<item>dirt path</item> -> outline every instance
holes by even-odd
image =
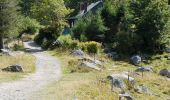
[[[41,48],[35,45],[34,42],[26,42],[28,43],[24,43],[26,48],[30,49],[29,50],[37,59],[36,67],[37,67],[36,73],[32,74],[28,76],[27,76],[21,80],[9,83],[4,83],[0,84],[0,100],[36,100],[36,98],[32,98],[30,97],[45,86],[54,81],[55,81],[59,80],[60,76],[60,65],[58,61],[54,57],[50,56],[41,50]]]

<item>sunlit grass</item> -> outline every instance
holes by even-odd
[[[24,71],[25,72],[20,73],[4,72],[0,71],[0,82],[10,81],[15,80],[21,78],[25,75],[31,73],[35,71],[35,57],[31,56],[33,55],[27,54],[22,54],[20,55],[13,56],[9,56],[1,55],[0,58],[0,69],[2,69],[8,67],[8,66],[18,64],[22,66]]]
[[[57,56],[60,60],[62,65],[63,75],[60,81],[59,82],[55,82],[46,87],[40,94],[42,95],[42,100],[58,98],[56,99],[61,100],[68,100],[76,98],[79,100],[118,100],[118,95],[119,93],[111,91],[110,81],[105,78],[109,75],[115,73],[119,73],[124,71],[128,71],[133,72],[137,67],[130,64],[127,60],[123,61],[113,61],[109,59],[103,54],[98,56],[99,60],[103,61],[104,67],[103,71],[99,72],[97,71],[93,71],[86,73],[82,73],[76,72],[74,73],[70,73],[69,67],[74,65],[69,65],[68,61],[77,59],[69,54],[71,53],[67,51],[63,52],[65,53],[61,52],[64,50],[58,50],[50,52],[53,56]],[[149,64],[141,64],[141,66],[153,66],[153,67],[155,71],[154,73],[149,73],[145,72],[142,77],[142,73],[138,73],[141,75],[135,77],[135,79],[138,85],[142,84],[148,88],[152,95],[146,94],[141,94],[134,91],[134,89],[126,91],[128,92],[137,100],[165,100],[170,98],[170,81],[166,80],[168,79],[159,75],[159,70],[163,68],[169,68],[169,64],[167,60],[163,56],[165,55],[157,55],[157,56],[161,56],[161,59],[156,59],[155,60],[156,56],[152,59]]]

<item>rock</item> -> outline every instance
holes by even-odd
[[[124,81],[130,81],[130,83],[134,84],[135,82],[134,78],[128,76],[126,72],[119,74],[113,74],[107,77],[107,78],[111,80],[111,86],[113,91],[113,87],[115,87],[119,88],[123,90],[126,88]]]
[[[117,77],[108,76],[108,79],[112,80],[111,81],[112,90],[113,90],[113,86],[118,88],[123,89],[125,88],[125,85],[123,80]]]
[[[119,58],[119,54],[118,56],[117,52],[109,52],[111,53],[107,53],[107,56],[110,58],[114,59],[118,59]]]
[[[102,62],[98,60],[94,60],[94,63],[98,65],[102,66]]]
[[[87,57],[86,57],[79,58],[83,61],[86,61],[90,63],[92,63],[96,65],[102,66],[102,62],[98,60],[95,59],[95,61],[93,58]]]
[[[84,52],[83,51],[79,49],[80,50],[74,50],[72,53],[73,56],[83,57],[84,56]]]
[[[170,53],[170,48],[166,47],[164,51],[168,53]]]
[[[140,67],[135,70],[137,72],[153,72],[152,67]]]
[[[143,86],[145,85],[140,85],[139,87],[138,85],[136,91],[139,93],[150,94],[150,92],[147,87]]]
[[[122,98],[126,98],[126,100],[133,100],[132,96],[127,93],[123,93],[125,94],[119,94],[119,100],[122,100]]]
[[[170,70],[166,69],[162,69],[159,73],[160,75],[165,76],[169,78],[170,78]]]
[[[11,66],[10,66],[6,68],[2,69],[2,71],[15,72],[23,72],[23,68],[19,65],[13,65]]]
[[[3,53],[1,54],[10,55],[10,51],[6,49],[1,49],[0,51]]]
[[[102,69],[100,68],[97,66],[96,65],[96,64],[85,61],[84,60],[81,64],[81,67],[85,67],[96,70],[100,71]]]
[[[170,55],[168,58],[167,56],[167,60],[170,60]]]
[[[134,55],[136,56],[132,56],[130,59],[131,63],[135,65],[137,65],[141,63],[142,59],[139,55]]]

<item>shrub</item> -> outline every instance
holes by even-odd
[[[44,28],[40,29],[39,34],[35,37],[34,41],[38,44],[41,45],[42,44],[44,39],[46,39],[46,40],[51,42],[56,40],[60,34],[55,34],[55,29],[51,27],[47,27],[49,28]]]
[[[58,39],[58,41],[62,44],[62,48],[63,48],[67,49],[65,48],[70,49],[76,49],[78,46],[78,42],[80,41],[76,40],[73,40],[71,36],[69,35],[61,35]]]
[[[93,54],[94,56],[94,60],[95,58],[95,54],[97,54],[99,50],[98,48],[98,44],[99,43],[95,42],[91,41],[93,42],[88,42],[87,45],[87,51],[89,54]]]
[[[94,54],[94,55],[98,53],[101,49],[101,44],[97,42],[93,41],[88,41],[90,42],[80,42],[78,45],[78,47],[84,51],[85,51],[90,54]]]
[[[78,45],[79,48],[84,51],[87,51],[87,47],[86,44],[88,43],[84,42],[80,42]]]

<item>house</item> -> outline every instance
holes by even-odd
[[[71,32],[70,29],[71,28],[73,27],[76,21],[80,18],[84,17],[90,12],[94,13],[99,9],[103,7],[103,0],[99,0],[99,1],[92,3],[88,5],[88,4],[89,3],[85,2],[80,3],[80,10],[78,14],[76,16],[70,17],[66,19],[69,25],[70,26],[66,26],[64,30],[63,34],[69,34]]]

